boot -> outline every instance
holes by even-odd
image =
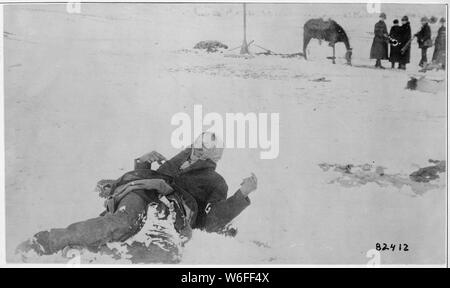
[[[377,68],[384,69],[386,68],[381,65],[381,60],[379,59],[377,59],[375,67]]]
[[[377,59],[375,64],[375,68],[377,68],[381,67],[381,61]]]

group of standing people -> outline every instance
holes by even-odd
[[[411,42],[415,37],[421,50],[421,59],[418,66],[424,67],[428,62],[427,56],[428,48],[432,47],[433,43],[431,37],[431,30],[429,24],[429,20],[426,16],[421,19],[421,27],[420,31],[413,35],[408,17],[403,15],[400,26],[398,19],[395,19],[389,33],[385,22],[386,18],[386,13],[381,13],[379,17],[381,19],[375,24],[374,33],[374,37],[370,54],[370,59],[377,59],[374,67],[384,69],[380,60],[389,60],[391,63],[391,68],[395,68],[395,64],[398,63],[398,69],[406,70],[406,64],[410,63]],[[435,41],[435,49],[432,61],[440,65],[445,68],[446,39],[445,18],[440,19],[441,26]],[[390,45],[390,53],[388,52]]]

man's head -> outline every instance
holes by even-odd
[[[424,25],[428,24],[429,20],[428,17],[422,17],[421,20],[421,24]]]
[[[215,133],[208,132],[204,132],[196,139],[192,145],[192,149],[191,160],[205,160],[209,159],[215,162],[218,162],[222,156],[223,152],[223,144],[221,140],[217,137]]]
[[[446,21],[444,17],[440,18],[439,23],[442,25],[440,26],[445,26]]]
[[[399,22],[398,19],[395,19],[393,22],[394,27],[395,26],[399,26]]]
[[[407,17],[406,15],[401,18],[402,25],[405,24],[407,24],[409,21],[408,15]]]
[[[379,16],[380,20],[384,21],[385,20],[386,20],[387,17],[385,13],[383,11],[382,14],[381,12]]]

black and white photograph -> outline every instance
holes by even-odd
[[[0,1],[2,72],[2,134],[1,203],[2,266],[49,265],[59,267],[119,266],[172,267],[196,265],[266,265],[272,267],[343,267],[448,267],[448,228],[447,145],[448,141],[447,38],[448,5],[446,1],[385,3],[381,1],[369,2],[86,2],[82,1],[40,2]]]

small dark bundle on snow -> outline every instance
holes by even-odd
[[[439,173],[444,173],[446,170],[446,162],[445,160],[441,161],[431,160],[430,158],[429,162],[435,164],[434,166],[430,166],[422,168],[410,174],[410,178],[412,181],[419,182],[424,182],[426,183],[439,178]]]
[[[407,82],[406,89],[415,90],[422,92],[431,93],[436,93],[440,91],[445,91],[445,78],[440,75],[429,75],[425,74],[421,76],[410,76],[410,80]]]
[[[212,53],[219,51],[219,49],[228,49],[228,46],[218,41],[215,41],[210,40],[206,41],[202,41],[197,43],[194,47],[194,49],[206,49],[207,52]]]
[[[407,83],[406,89],[412,90],[416,90],[417,86],[417,78],[411,77],[411,78]]]

